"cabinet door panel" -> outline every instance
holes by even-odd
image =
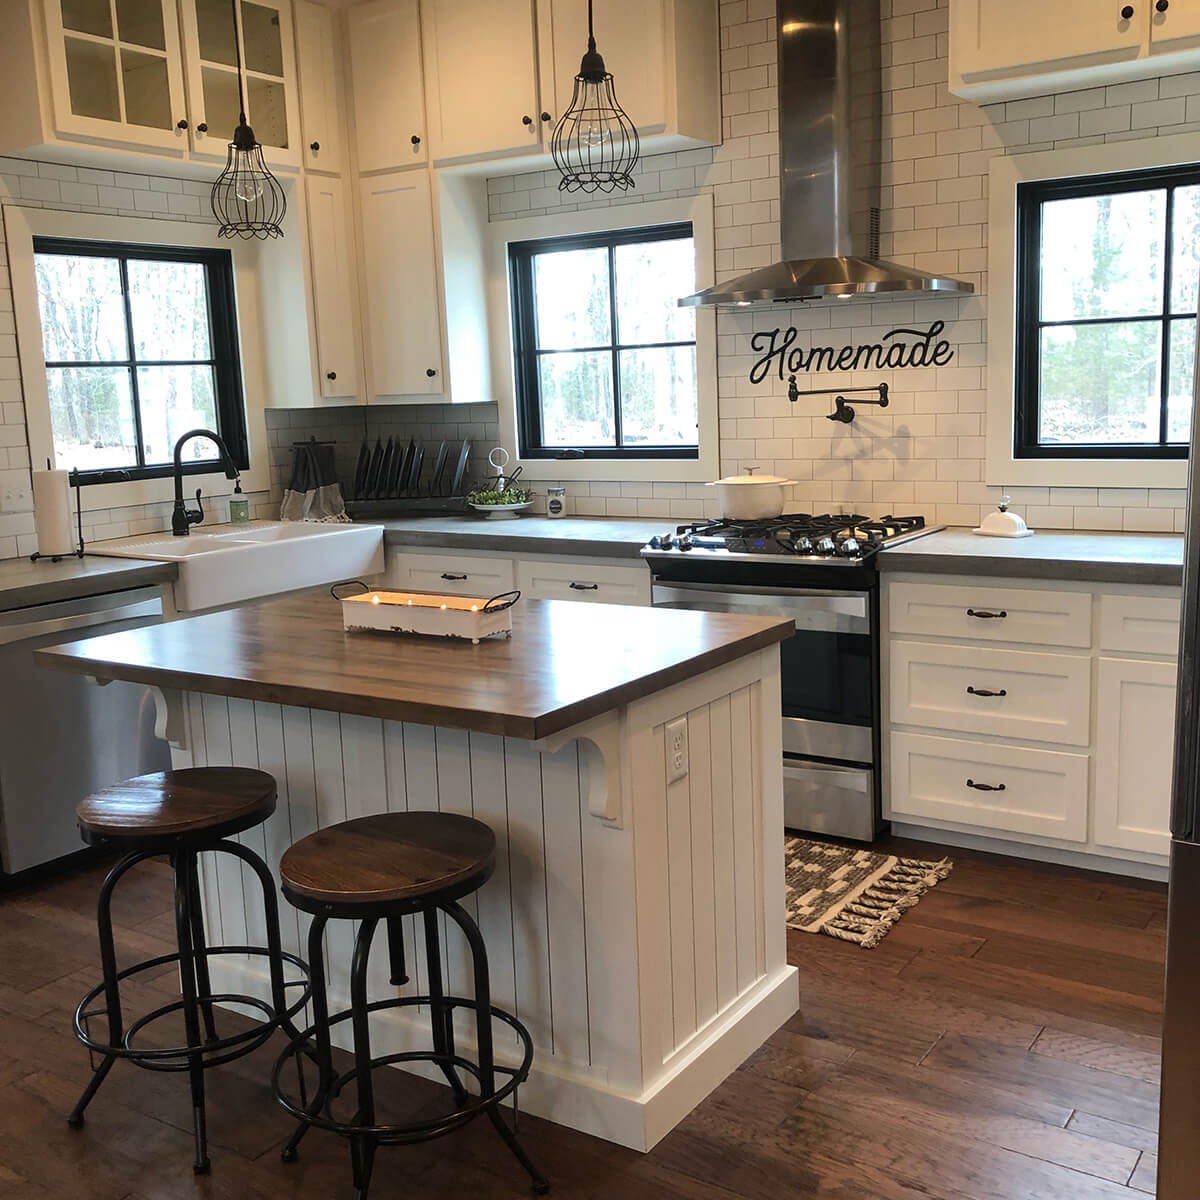
[[[514,588],[514,569],[512,561],[505,558],[480,555],[426,554],[397,551],[389,553],[387,561],[387,578],[389,585],[400,590],[435,592],[463,595],[492,596]]]
[[[338,86],[333,15],[330,10],[309,0],[296,0],[295,12],[298,82],[304,165],[311,170],[338,172],[343,168],[343,123]]]
[[[594,23],[597,45],[609,72],[613,74],[617,99],[643,135],[662,131],[667,126],[665,0],[610,0],[597,8]],[[538,6],[541,38],[549,48],[549,62],[543,52],[543,106],[556,122],[571,104],[575,77],[587,44],[587,0],[544,0]],[[547,71],[552,72],[552,85],[547,76]]]
[[[519,560],[517,564],[517,585],[528,598],[633,605],[647,605],[650,601],[650,576],[645,566],[599,565],[567,560],[552,562]]]
[[[1167,855],[1170,843],[1169,835],[1177,664],[1106,658],[1100,658],[1098,678],[1096,773],[1094,839],[1105,846]]]
[[[348,14],[350,55],[359,171],[391,170],[427,161],[427,137],[420,37],[421,29],[417,0],[382,0],[378,3],[353,7]]]
[[[1200,45],[1200,6],[1193,0],[1174,0],[1164,13],[1152,9],[1150,21],[1150,52],[1155,55],[1193,49]]]
[[[341,180],[311,176],[306,181],[308,216],[320,390],[323,397],[355,396],[358,388],[357,351],[351,320],[352,302],[349,245],[344,187]]]
[[[439,394],[443,388],[438,289],[430,182],[426,170],[419,169],[361,180],[360,185],[371,382],[374,394],[391,396]]]
[[[117,0],[115,7],[90,0],[44,0],[55,130],[62,136],[123,143],[150,149],[185,149],[186,141],[177,123],[186,118],[179,32],[172,0]]]
[[[423,6],[423,30],[431,87],[430,121],[435,160],[519,154],[540,149],[541,133],[536,82],[536,63],[533,4],[528,0],[428,0]]]
[[[956,0],[952,23],[951,46],[952,71],[968,80],[1031,74],[1060,67],[1066,69],[1096,63],[1136,58],[1144,40],[1149,0],[1133,0],[1134,17],[1122,20],[1123,0],[1062,0],[1050,6],[1037,0]]]

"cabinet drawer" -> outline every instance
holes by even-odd
[[[1038,645],[1089,648],[1092,641],[1091,594],[1022,589],[983,583],[968,586],[901,582],[889,585],[888,611],[890,632]]]
[[[539,599],[556,599],[632,605],[648,605],[650,601],[650,575],[646,566],[589,565],[568,560],[561,562],[517,561],[517,585],[525,597]]]
[[[1181,597],[1154,597],[1131,595],[1102,595],[1099,600],[1099,645],[1104,650],[1176,656],[1178,652]]]
[[[1029,834],[1083,843],[1087,840],[1088,788],[1088,755],[895,732],[891,737],[891,808],[893,818],[917,817],[934,819],[996,831]]]
[[[895,641],[890,646],[890,711],[893,722],[954,731],[1087,746],[1090,739],[1090,658],[1063,654],[1033,653],[972,646]]]
[[[509,559],[458,555],[426,555],[400,554],[388,560],[388,582],[397,589],[489,597],[512,589],[514,585],[513,563]]]

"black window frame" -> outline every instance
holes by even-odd
[[[78,472],[80,485],[105,484],[172,477],[174,473],[173,463],[146,464],[138,383],[138,366],[209,365],[213,370],[217,433],[223,438],[236,465],[241,471],[249,470],[249,440],[243,392],[232,253],[228,249],[148,245],[133,243],[39,236],[33,239],[33,253],[117,259],[119,266],[124,309],[127,359],[94,361],[45,360],[45,369],[59,368],[124,367],[129,373],[137,443],[138,465]],[[128,278],[129,261],[164,261],[199,264],[205,268],[211,358],[163,360],[136,357]],[[215,451],[212,459],[188,460],[182,466],[183,475],[200,475],[223,469]]]
[[[1175,320],[1196,320],[1200,332],[1200,316],[1195,312],[1172,312],[1170,305],[1172,279],[1174,198],[1177,187],[1200,185],[1200,163],[1024,183],[1017,187],[1017,260],[1014,425],[1013,451],[1015,459],[1070,460],[1088,459],[1169,461],[1187,458],[1188,444],[1166,442],[1170,373],[1170,329]],[[1040,319],[1042,206],[1048,201],[1160,189],[1167,191],[1162,295],[1159,310],[1147,316],[1090,318],[1044,321]],[[1161,323],[1160,331],[1159,436],[1158,443],[1113,443],[1047,444],[1038,442],[1040,407],[1040,334],[1044,328],[1068,325],[1134,323],[1146,321]]]
[[[695,237],[693,222],[683,222],[513,242],[508,247],[513,331],[517,425],[520,457],[529,459],[642,460],[695,460],[699,458],[699,417],[695,444],[663,446],[645,445],[621,446],[621,422],[620,353],[624,350],[692,346],[695,354],[696,339],[647,343],[621,343],[618,338],[618,316],[616,298],[615,250],[620,246]],[[538,348],[532,260],[540,253],[596,248],[608,249],[611,342],[595,346]],[[547,446],[543,442],[538,360],[541,355],[570,351],[609,351],[612,356],[615,446]]]

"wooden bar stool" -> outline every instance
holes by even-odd
[[[102,882],[98,904],[98,927],[103,980],[78,1003],[73,1026],[81,1043],[102,1058],[67,1122],[76,1129],[83,1124],[85,1110],[118,1058],[150,1070],[188,1072],[190,1078],[195,1144],[194,1172],[201,1175],[209,1170],[205,1113],[204,1071],[255,1051],[281,1026],[293,1038],[297,1033],[291,1019],[309,999],[308,969],[300,958],[281,950],[275,885],[269,870],[257,855],[230,837],[264,822],[275,810],[276,783],[270,774],[249,768],[203,767],[157,773],[128,780],[85,798],[75,812],[84,842],[110,844],[124,852]],[[158,855],[167,856],[173,868],[177,951],[117,970],[110,902],[117,883],[134,864]],[[207,946],[199,887],[198,855],[210,852],[230,853],[252,869],[262,888],[268,946]],[[182,997],[125,1024],[120,987],[122,980],[170,963],[178,963]],[[265,956],[271,975],[271,1002],[247,995],[212,992],[208,959],[221,955]],[[135,1038],[157,1019],[183,1011],[186,1043],[168,1046],[137,1045]],[[218,1036],[214,1007],[219,1004],[245,1006],[262,1013],[262,1019],[239,1032]],[[107,1017],[107,1039],[92,1037],[88,1030],[90,1017]],[[299,977],[285,983],[284,962],[298,969]],[[298,988],[301,994],[289,1005],[286,998],[288,988]]]
[[[535,1194],[550,1188],[498,1110],[527,1078],[534,1054],[529,1033],[515,1017],[491,1004],[486,947],[477,925],[457,901],[482,886],[495,868],[495,836],[489,826],[466,816],[435,812],[385,813],[336,824],[302,839],[287,850],[280,863],[283,895],[296,907],[312,915],[308,944],[312,984],[313,1025],[290,1044],[276,1063],[273,1083],[281,1104],[301,1122],[281,1154],[286,1162],[295,1158],[298,1144],[310,1125],[337,1133],[349,1139],[355,1200],[366,1200],[377,1146],[419,1142],[445,1135],[484,1113],[530,1177]],[[381,1066],[418,1061],[437,1063],[453,1090],[456,1110],[432,1119],[404,1124],[377,1124],[372,1071]],[[386,923],[392,984],[407,983],[401,917],[412,914],[423,916],[429,994],[368,1002],[366,977],[370,950],[380,920]],[[368,1021],[371,1013],[428,1004],[432,1028],[432,1048],[372,1057]],[[323,934],[328,919],[359,920],[350,976],[351,1007],[330,1016],[326,997]],[[474,998],[444,994],[437,915],[439,909],[463,931],[472,954]],[[280,1082],[283,1065],[299,1054],[316,1061],[318,1086],[309,1105],[286,1094]],[[512,1028],[522,1046],[522,1060],[516,1068],[496,1065],[493,1056],[493,1020]],[[478,1061],[465,1058],[454,1047],[453,1009],[474,1010]],[[334,1075],[330,1028],[347,1020],[352,1023],[354,1065],[349,1071]],[[347,1120],[335,1118],[331,1106],[352,1082],[357,1111]],[[460,1072],[474,1078],[479,1092],[468,1092]]]

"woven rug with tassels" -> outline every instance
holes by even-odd
[[[792,835],[785,837],[785,862],[788,926],[808,932],[821,933],[857,944],[867,949],[877,946],[907,909],[917,904],[926,891],[948,876],[954,863],[948,858],[936,862],[908,859],[865,850],[824,843]]]

